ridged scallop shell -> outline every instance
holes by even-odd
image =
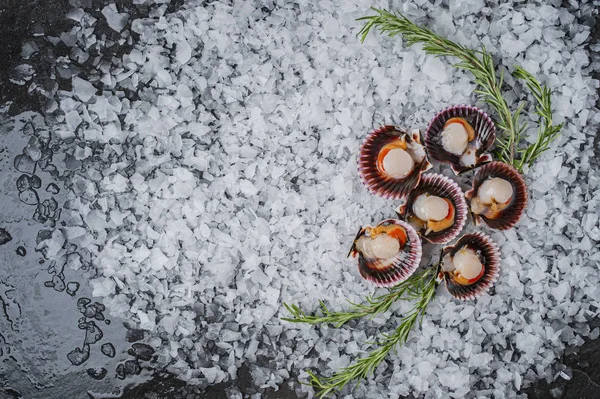
[[[405,202],[398,207],[396,211],[401,218],[406,221],[409,215],[413,214],[413,205],[416,198],[420,195],[426,193],[450,200],[454,206],[455,216],[453,225],[447,229],[437,232],[431,232],[428,234],[423,230],[419,231],[420,236],[425,240],[435,244],[445,244],[457,237],[464,227],[467,219],[467,205],[463,193],[458,184],[447,177],[440,174],[430,173],[423,176],[419,185],[410,193]]]
[[[490,289],[496,281],[499,275],[500,263],[500,253],[499,249],[489,236],[479,232],[462,236],[455,245],[445,247],[442,252],[442,258],[448,254],[452,255],[465,246],[466,246],[477,252],[484,267],[483,275],[476,282],[469,285],[462,285],[455,280],[452,272],[441,271],[447,288],[450,294],[456,298],[462,300],[466,300],[473,299],[482,295]]]
[[[424,147],[421,143],[420,135],[417,131],[411,134],[400,128],[393,126],[386,125],[368,135],[361,146],[358,162],[358,172],[362,182],[368,189],[372,193],[387,199],[400,200],[406,197],[411,190],[418,185],[423,172],[431,168],[431,164],[428,162]],[[403,137],[409,143],[421,149],[424,157],[420,163],[415,162],[415,166],[413,170],[407,177],[400,179],[391,177],[380,171],[377,167],[377,160],[379,153],[384,146]]]
[[[486,153],[494,143],[496,135],[495,125],[487,114],[479,108],[466,105],[449,106],[437,113],[428,125],[425,134],[425,145],[429,157],[443,163],[449,163],[453,171],[458,175],[488,162],[492,160],[491,155]],[[460,164],[460,156],[450,153],[443,148],[441,138],[445,122],[454,117],[464,118],[474,128],[475,138],[473,142],[475,146],[475,164],[466,166]]]
[[[380,287],[391,287],[405,280],[413,274],[419,265],[422,254],[422,247],[420,239],[415,230],[409,225],[402,221],[394,219],[388,219],[379,223],[374,227],[394,225],[401,227],[406,232],[407,240],[405,244],[395,256],[385,260],[367,257],[357,250],[356,245],[359,238],[365,235],[368,228],[373,228],[373,226],[365,226],[360,229],[351,247],[349,254],[354,257],[358,256],[358,265],[359,271],[362,277]]]
[[[500,211],[497,217],[492,219],[484,216],[471,213],[476,225],[480,225],[482,221],[492,229],[505,230],[513,227],[518,222],[526,207],[528,199],[527,187],[523,179],[517,170],[511,166],[502,162],[495,161],[480,167],[474,177],[472,188],[464,194],[469,204],[469,210],[472,198],[476,195],[479,188],[486,179],[496,177],[501,178],[511,183],[513,187],[513,196],[510,205],[504,209]]]

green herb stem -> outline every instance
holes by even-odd
[[[372,8],[378,14],[371,16],[367,16],[357,19],[366,23],[358,34],[363,42],[375,26],[382,33],[392,37],[399,34],[403,36],[408,46],[421,43],[425,52],[438,57],[443,56],[451,56],[456,57],[461,61],[453,66],[471,72],[474,77],[475,82],[479,87],[475,92],[483,97],[483,100],[495,109],[497,113],[496,126],[501,130],[496,140],[496,154],[500,160],[514,166],[521,172],[525,164],[529,165],[544,151],[548,149],[551,142],[559,135],[562,125],[552,126],[550,90],[542,85],[530,74],[518,66],[514,75],[520,79],[524,79],[538,103],[537,112],[542,119],[537,140],[534,144],[523,149],[519,148],[526,125],[518,122],[525,103],[520,104],[513,114],[502,94],[503,74],[496,75],[496,69],[492,57],[482,45],[482,50],[473,50],[444,38],[425,28],[418,26],[400,13],[393,13],[382,9]]]
[[[540,85],[533,75],[517,65],[513,76],[524,81],[537,102],[535,113],[540,117],[540,125],[536,141],[532,145],[520,150],[520,158],[517,165],[517,170],[522,170],[525,165],[531,166],[540,154],[548,149],[552,141],[558,137],[564,124],[553,125],[551,103],[551,91],[545,86]]]
[[[428,305],[434,296],[438,284],[436,279],[438,268],[436,267],[427,268],[426,273],[420,274],[420,279],[413,296],[418,299],[415,305],[401,320],[399,325],[392,334],[384,334],[382,338],[378,343],[379,347],[358,360],[353,364],[335,373],[331,377],[320,378],[313,373],[308,371],[310,378],[308,384],[312,386],[318,391],[316,396],[323,398],[336,391],[340,390],[351,381],[364,378],[374,371],[379,364],[383,361],[389,352],[396,349],[398,344],[402,344],[407,341],[410,332],[417,322],[421,320],[426,311]]]
[[[368,296],[366,304],[358,304],[350,302],[352,308],[348,311],[336,312],[331,311],[321,299],[319,302],[322,315],[307,315],[298,305],[283,303],[292,316],[291,318],[282,318],[282,320],[290,322],[299,323],[315,324],[328,323],[332,324],[336,327],[340,327],[349,321],[355,319],[370,315],[372,317],[378,314],[386,312],[395,301],[400,300],[410,300],[418,298],[424,281],[432,272],[432,267],[419,272],[415,273],[406,280],[391,288],[386,294],[376,297]]]

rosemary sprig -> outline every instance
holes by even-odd
[[[369,315],[373,316],[387,311],[393,303],[400,299],[405,300],[417,299],[420,295],[424,281],[431,273],[432,268],[428,268],[411,276],[403,282],[389,289],[386,294],[377,297],[367,296],[367,304],[358,304],[348,301],[351,305],[351,309],[347,311],[337,312],[333,312],[327,307],[323,301],[319,301],[322,315],[307,315],[298,305],[284,303],[284,305],[291,314],[292,318],[281,318],[285,321],[297,323],[305,323],[312,324],[329,323],[339,328],[349,321]]]
[[[545,86],[540,85],[533,75],[519,66],[516,66],[513,76],[524,81],[532,93],[537,102],[536,113],[540,118],[540,124],[537,139],[533,144],[519,151],[520,157],[517,167],[520,171],[526,165],[532,166],[532,164],[540,154],[548,149],[552,141],[558,137],[564,124],[553,125],[551,105],[551,91]]]
[[[527,125],[520,124],[519,118],[525,104],[521,103],[513,114],[502,94],[503,76],[502,71],[498,76],[491,56],[482,45],[482,50],[473,50],[444,38],[425,28],[420,27],[400,13],[393,13],[382,9],[372,8],[378,15],[361,17],[358,21],[366,21],[364,26],[358,34],[363,42],[373,27],[378,28],[381,33],[392,37],[399,34],[403,36],[409,46],[419,43],[423,43],[423,48],[426,53],[437,56],[451,56],[456,57],[461,61],[453,66],[469,71],[473,74],[475,82],[479,87],[475,92],[483,97],[483,100],[495,109],[497,113],[496,125],[501,131],[496,140],[496,154],[501,161],[515,166],[520,172],[525,164],[530,164],[544,151],[549,147],[550,142],[558,136],[562,125],[552,126],[550,91],[547,87],[541,86],[533,76],[518,66],[514,76],[525,80],[539,104],[537,110],[544,122],[540,129],[536,143],[524,149],[519,149],[520,140]],[[522,157],[517,160],[517,154]]]
[[[392,334],[383,334],[383,339],[378,342],[379,347],[358,360],[353,364],[335,373],[331,377],[320,378],[313,373],[308,371],[310,378],[308,384],[314,387],[317,391],[317,397],[323,398],[335,391],[341,390],[346,384],[353,380],[364,378],[375,370],[375,369],[384,359],[390,351],[396,350],[397,345],[406,342],[410,332],[417,322],[421,320],[426,311],[428,305],[434,296],[436,288],[438,284],[436,280],[438,268],[435,266],[427,269],[424,273],[420,274],[421,278],[415,287],[415,291],[413,294],[417,301],[414,307],[401,320],[400,324]]]

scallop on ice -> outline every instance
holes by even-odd
[[[465,193],[471,213],[476,224],[484,223],[493,229],[504,230],[511,228],[518,222],[527,204],[527,190],[524,180],[515,168],[502,162],[495,161],[481,167],[474,177],[472,189]]]
[[[450,294],[456,298],[462,300],[473,299],[488,291],[498,278],[500,262],[500,253],[496,244],[486,235],[482,233],[475,233],[462,236],[455,245],[443,248],[440,273]]]
[[[467,207],[463,193],[459,186],[452,180],[440,174],[431,173],[423,176],[419,185],[410,193],[405,202],[397,208],[397,212],[401,218],[414,227],[423,239],[435,244],[442,244],[447,243],[457,237],[465,225],[467,217]]]
[[[436,114],[426,129],[425,142],[428,155],[433,159],[445,163],[449,163],[455,173],[459,174],[491,161],[491,155],[486,153],[494,143],[496,134],[493,122],[485,112],[475,107],[464,105],[459,105],[446,108]]]
[[[421,142],[419,131],[415,131],[411,134],[397,127],[391,126],[384,126],[368,135],[361,146],[358,164],[359,176],[370,192],[388,199],[398,200],[405,198],[410,191],[418,185],[422,173],[432,167],[427,159],[425,149]]]
[[[394,219],[387,219],[374,226],[365,226],[360,229],[351,247],[349,256],[358,257],[358,268],[362,277],[380,287],[390,287],[403,281],[413,274],[420,262],[422,254],[421,242],[417,233],[411,226],[402,221]]]

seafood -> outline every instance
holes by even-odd
[[[389,287],[406,280],[416,269],[420,262],[422,253],[421,242],[417,233],[410,225],[402,221],[394,219],[387,219],[374,226],[365,226],[360,229],[350,249],[349,256],[358,257],[358,263],[359,271],[362,277],[380,287]]]
[[[512,166],[496,161],[485,165],[478,170],[474,178],[472,189],[465,193],[472,214],[476,224],[484,223],[494,229],[505,230],[514,226],[519,220],[527,204],[527,189],[524,181],[520,174]]]
[[[491,238],[482,233],[473,233],[462,236],[455,245],[445,247],[442,252],[441,269],[440,274],[450,294],[455,297],[462,300],[473,299],[485,293],[494,283],[498,279],[500,262],[500,253],[498,248]]]
[[[455,238],[464,227],[467,217],[467,207],[461,188],[454,182],[443,175],[431,173],[423,176],[418,187],[409,194],[406,201],[397,208],[398,215],[416,229],[422,238],[432,243],[441,244],[447,243]]]
[[[422,145],[419,132],[415,131],[411,134],[399,128],[392,126],[384,126],[368,135],[361,147],[358,163],[359,176],[370,192],[388,199],[400,200],[406,197],[409,192],[417,186],[421,178],[422,173],[432,167],[427,159],[424,146]]]
[[[428,154],[432,159],[449,164],[455,173],[459,174],[491,161],[491,156],[485,152],[491,147],[495,140],[495,126],[486,113],[475,107],[463,105],[449,107],[437,113],[427,127],[425,137],[425,143]]]

